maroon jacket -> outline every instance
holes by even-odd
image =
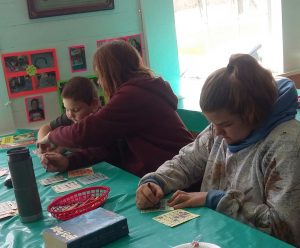
[[[91,162],[91,156],[94,163],[102,161],[115,161],[116,165],[138,176],[142,176],[147,173],[156,170],[162,163],[176,155],[181,148],[193,141],[192,136],[187,130],[176,112],[177,106],[177,98],[172,91],[168,83],[159,78],[150,78],[141,77],[130,80],[123,84],[110,100],[109,103],[96,113],[87,117],[79,122],[70,126],[62,127],[57,128],[50,133],[49,140],[53,143],[60,146],[69,147],[88,148],[85,153],[83,150],[80,157],[70,159],[70,169],[79,166],[72,166],[72,163],[83,163],[85,157],[87,162]]]

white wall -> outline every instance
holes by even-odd
[[[299,26],[300,22],[300,0],[281,0],[282,8],[282,16],[283,50],[283,64],[284,72],[292,71],[300,69],[300,30]]]
[[[144,37],[145,41],[143,43],[149,45],[152,54],[145,57],[149,58],[149,63],[157,74],[162,76],[169,81],[175,91],[179,80],[178,61],[176,46],[175,25],[173,10],[173,0],[154,1],[152,0],[115,0],[115,8],[111,10],[100,11],[42,18],[34,19],[28,19],[27,0],[0,0],[0,53],[8,53],[50,48],[55,48],[58,62],[58,66],[61,80],[66,80],[77,75],[88,76],[94,74],[91,63],[91,59],[93,54],[96,49],[96,40],[106,39],[143,33],[143,27],[147,27]],[[6,133],[14,130],[18,128],[36,128],[54,119],[60,114],[57,97],[57,92],[47,93],[42,94],[44,97],[44,105],[46,118],[45,121],[34,122],[28,123],[24,103],[24,97],[20,97],[15,99],[9,99],[8,97],[2,65],[0,62],[0,134]],[[68,47],[73,45],[85,45],[85,50],[87,62],[87,71],[82,73],[77,72],[73,73],[70,70],[70,64],[68,51]],[[142,24],[142,14],[144,14],[146,25]],[[158,38],[164,41],[157,45]],[[147,46],[143,52],[147,53]],[[153,17],[155,13],[155,20],[153,23]]]

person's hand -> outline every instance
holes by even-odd
[[[174,207],[174,209],[179,209],[189,207],[195,207],[202,206],[204,205],[206,200],[207,192],[187,192],[179,190],[177,190],[168,201],[168,204],[170,207]]]
[[[136,204],[139,209],[146,209],[155,206],[164,196],[164,194],[161,188],[161,187],[156,184],[150,182],[145,184],[140,185],[136,192]]]
[[[48,137],[50,132],[42,138],[37,141],[36,144],[38,151],[39,154],[43,154],[47,152],[54,151],[55,151],[56,147],[54,144],[49,141]]]
[[[41,157],[41,162],[43,166],[46,170],[48,172],[62,172],[66,171],[69,165],[69,161],[68,158],[59,153],[53,152],[45,152]]]

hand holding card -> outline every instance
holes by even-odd
[[[150,182],[149,182],[139,186],[139,187],[136,194],[136,203],[138,208],[143,209],[151,208],[157,204],[158,204],[160,200],[164,197],[164,194],[160,186],[154,183]]]

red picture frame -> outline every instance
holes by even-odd
[[[85,46],[83,45],[78,45],[74,46],[71,46],[68,48],[69,50],[70,63],[71,67],[71,71],[74,72],[86,71],[87,69],[86,57],[85,52]]]
[[[47,92],[56,91],[57,87],[57,82],[60,78],[59,73],[57,62],[56,51],[55,49],[41,49],[43,50],[38,50],[18,52],[10,53],[6,54],[2,54],[2,60],[3,68],[5,76],[8,93],[9,98],[15,98],[28,95],[43,93]]]
[[[120,37],[107,39],[101,40],[97,40],[96,43],[97,47],[99,47],[103,44],[110,41],[117,40],[123,40],[128,42],[136,48],[139,52],[142,57],[143,58],[144,58],[143,54],[143,50],[142,35],[140,34],[135,34],[133,35],[126,36]]]
[[[39,96],[35,96],[24,98],[26,109],[26,111],[27,119],[29,123],[34,122],[46,120],[45,119],[44,97],[41,95]]]

